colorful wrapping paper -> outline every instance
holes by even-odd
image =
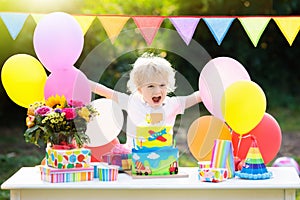
[[[212,153],[211,166],[209,167],[214,168],[227,168],[228,172],[228,178],[233,178],[235,173],[234,162],[233,150],[232,143],[230,140],[221,140],[217,139],[215,141]]]
[[[41,180],[52,183],[56,183],[73,182],[85,181],[89,181],[93,180],[94,174],[93,168],[83,168],[63,169],[58,169],[50,167],[43,165],[44,166],[40,166],[41,178]]]
[[[198,170],[199,174],[198,175],[199,180],[203,182],[213,182],[215,183],[220,182],[226,180],[227,180],[228,176],[228,170],[225,168],[203,168]]]
[[[91,157],[91,151],[90,149],[82,148],[66,150],[55,149],[51,148],[46,148],[46,162],[49,167],[52,167],[60,169],[81,168],[88,168],[90,167]]]
[[[211,162],[212,161],[200,161],[198,162],[199,168],[200,169],[210,168]]]
[[[103,161],[106,162],[111,165],[118,165],[120,168],[120,170],[130,170],[132,165],[131,158],[131,154],[111,154],[111,153],[102,156]]]
[[[99,166],[98,170],[99,178],[100,181],[106,181],[104,182],[111,181],[116,181],[118,177],[118,168],[119,168],[118,166],[110,165],[104,166],[106,165],[101,165],[103,166]]]

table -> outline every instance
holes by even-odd
[[[197,175],[197,168],[182,167],[178,169],[180,173],[186,173],[190,176],[186,178],[163,178],[141,179],[135,179],[124,173],[120,173],[118,177],[118,181],[112,182],[101,182],[97,180],[84,182],[62,183],[49,183],[41,181],[38,167],[23,167],[1,185],[2,189],[10,190],[10,196],[11,200],[32,200],[49,199],[53,200],[64,199],[80,200],[85,199],[137,199],[142,200],[165,199],[179,199],[183,200],[190,199],[208,199],[212,200],[216,199],[229,200],[237,199],[248,200],[261,199],[268,200],[277,200],[281,199],[290,200],[295,200],[296,189],[300,189],[300,179],[295,169],[291,167],[282,167],[268,168],[273,174],[273,178],[265,180],[245,180],[237,178],[230,179],[219,183],[199,182]]]

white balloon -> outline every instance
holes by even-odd
[[[91,105],[96,108],[99,113],[99,115],[94,118],[88,123],[86,133],[89,137],[90,138],[90,142],[87,146],[94,147],[101,146],[107,144],[116,138],[119,134],[122,128],[124,120],[122,111],[118,104],[111,100],[102,98],[103,99],[98,99],[91,102]]]

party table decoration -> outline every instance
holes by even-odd
[[[268,179],[272,177],[272,172],[269,172],[266,167],[263,159],[256,141],[254,137],[253,136],[252,144],[248,152],[245,163],[243,166],[241,171],[235,173],[236,176],[243,179],[257,180],[264,179]]]
[[[228,178],[228,170],[225,168],[203,168],[198,170],[199,174],[198,177],[200,181],[205,182],[211,182],[216,183],[227,180]]]
[[[211,164],[210,168],[227,168],[228,172],[228,178],[232,178],[234,177],[235,169],[233,153],[232,142],[229,140],[220,140],[216,139],[215,142],[212,155]]]
[[[89,181],[93,180],[94,174],[93,168],[85,168],[77,169],[79,168],[73,169],[58,169],[50,167],[43,165],[44,166],[40,166],[41,178],[44,181],[52,183],[57,183],[74,182],[85,181]]]
[[[131,157],[132,157],[131,151],[123,147],[124,146],[120,144],[116,144],[114,148],[108,153],[104,154],[102,157],[103,161],[111,165],[115,165],[120,167],[118,168],[121,170],[130,170],[132,165],[132,161]]]
[[[44,102],[37,102],[31,105],[28,109],[26,121],[27,129],[24,134],[26,142],[32,143],[39,146],[41,142],[47,145],[46,154],[46,161],[49,166],[57,168],[75,168],[88,167],[88,163],[90,162],[91,156],[90,150],[82,148],[85,144],[89,142],[89,138],[85,133],[87,125],[91,118],[97,115],[98,113],[92,106],[83,104],[77,101],[67,101],[65,97],[56,95],[50,97]]]

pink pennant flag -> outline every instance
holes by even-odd
[[[194,34],[196,28],[200,20],[200,18],[182,17],[172,17],[174,18],[169,18],[169,19],[174,26],[177,31],[186,44],[189,45],[190,42]]]
[[[135,23],[141,32],[142,35],[146,41],[148,45],[152,45],[151,44],[154,38],[164,19],[164,17],[153,17],[143,16],[141,17],[132,17]]]

